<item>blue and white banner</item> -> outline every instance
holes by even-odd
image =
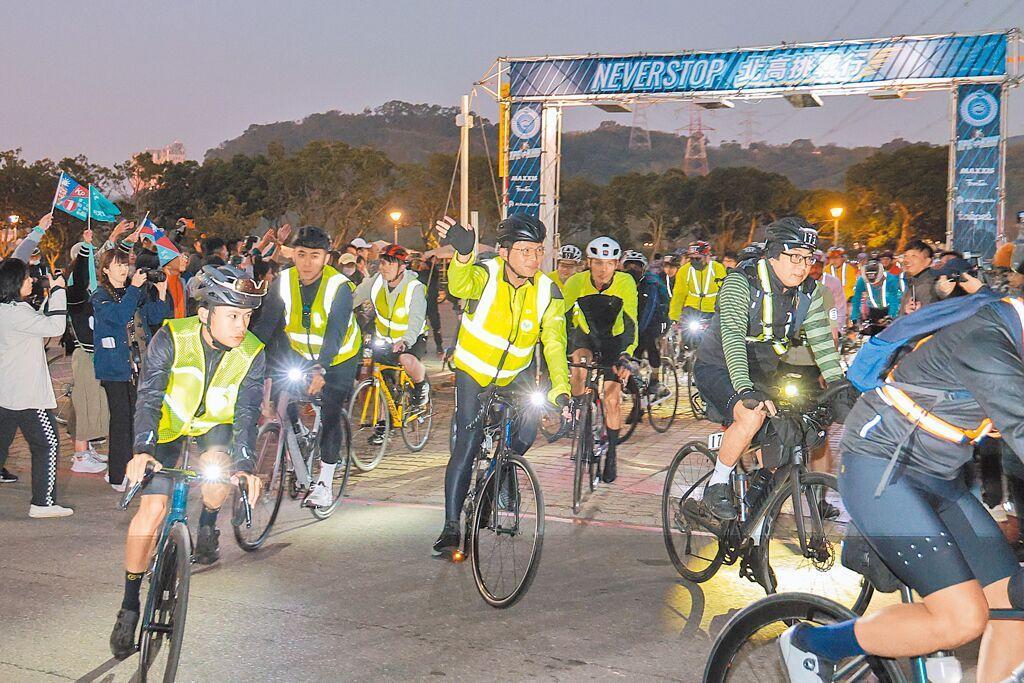
[[[507,181],[507,214],[523,213],[538,217],[540,213],[540,187],[542,136],[542,106],[538,103],[518,103],[511,106],[509,122],[508,176]]]
[[[1000,198],[1001,176],[1001,120],[1002,88],[999,84],[961,85],[956,90],[956,107],[952,241],[952,249],[990,259],[995,252],[999,219],[1002,208]]]
[[[768,48],[712,52],[695,52],[672,55],[638,55],[614,57],[582,57],[509,60],[510,95],[512,99],[570,96],[754,91],[764,89],[837,86],[912,81],[946,80],[956,78],[1002,77],[1006,75],[1007,33],[933,37],[914,37],[812,44],[798,44]]]

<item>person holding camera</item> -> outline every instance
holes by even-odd
[[[115,490],[123,492],[125,467],[132,456],[133,422],[137,380],[140,368],[141,354],[135,318],[140,313],[143,328],[158,326],[171,314],[167,302],[167,281],[162,270],[131,269],[129,254],[117,248],[103,253],[100,259],[99,287],[92,297],[94,313],[94,354],[95,374],[106,392],[110,416],[108,464],[108,481]]]
[[[934,286],[936,295],[940,301],[949,298],[974,294],[986,287],[985,283],[980,279],[977,267],[964,258],[951,258],[943,265],[935,270],[936,278]]]

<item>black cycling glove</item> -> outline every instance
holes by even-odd
[[[763,391],[751,388],[738,393],[741,403],[747,408],[751,410],[757,408],[760,404],[771,401],[771,398]]]
[[[844,423],[849,413],[859,397],[860,394],[855,387],[843,380],[847,385],[844,389],[840,389],[832,398],[829,406],[833,415],[834,422],[840,424]],[[835,386],[838,382],[833,382],[826,387],[826,390]]]
[[[458,223],[454,223],[449,229],[444,239],[440,240],[442,245],[449,244],[453,247],[455,251],[461,255],[468,255],[473,252],[475,245],[475,236],[473,231],[464,227]]]

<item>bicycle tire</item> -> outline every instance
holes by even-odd
[[[800,558],[797,553],[801,546],[794,527],[791,537],[785,539],[776,537],[784,531],[779,521],[786,503],[792,505],[790,481],[788,476],[773,487],[769,495],[765,522],[762,526],[758,549],[760,556],[761,580],[768,593],[780,592],[778,573],[772,569],[773,550],[777,548],[775,560],[776,566],[794,556],[797,566],[787,566],[782,575],[792,578],[802,588],[832,600],[858,614],[863,614],[873,594],[873,587],[864,577],[843,566],[840,560],[842,539],[845,535],[845,526],[839,525],[853,523],[841,513],[834,525],[828,520],[820,521],[819,496],[815,487],[830,489],[834,494],[821,499],[828,503],[828,499],[840,502],[837,480],[833,474],[805,471],[800,474],[800,489],[808,504],[805,509],[808,513],[803,524],[824,524],[827,538],[814,544],[821,552],[812,560],[806,557]],[[853,582],[858,582],[858,590],[851,604],[838,600],[841,593],[849,595]],[[814,583],[819,574],[827,574],[833,580],[828,586]],[[839,581],[850,584],[845,591],[837,591]],[[814,572],[803,571],[800,565],[809,566]],[[816,513],[810,515],[812,500]],[[817,567],[828,565],[823,571]],[[786,592],[786,586],[782,586],[781,592]],[[831,528],[835,534],[827,533]]]
[[[143,683],[149,680],[150,670],[167,639],[167,656],[162,681],[175,681],[184,635],[191,567],[191,539],[185,522],[173,523],[154,564],[150,577],[150,592],[155,594],[147,596],[146,608],[149,613],[143,621],[144,627],[140,634],[138,680]],[[152,625],[156,619],[161,619],[159,625],[170,629],[169,636],[161,631],[145,631],[146,625]]]
[[[673,423],[679,408],[679,381],[674,362],[665,359],[657,370],[659,376],[659,382],[664,386],[669,388],[670,395],[658,400],[657,405],[653,405],[654,397],[648,396],[646,410],[648,419],[653,429],[659,433],[666,433]],[[656,370],[652,368],[652,376]]]
[[[722,566],[725,549],[716,536],[707,530],[690,529],[690,524],[682,514],[681,507],[698,489],[702,492],[704,483],[711,477],[716,458],[702,443],[694,441],[683,445],[677,453],[667,471],[662,496],[662,523],[663,539],[671,561],[680,576],[697,583],[705,582],[714,576]],[[682,494],[677,501],[673,494],[673,484],[676,474],[685,466],[694,470],[694,481],[683,481]],[[715,543],[715,549],[698,556],[692,552],[694,536],[698,530],[708,545]],[[707,565],[695,564],[680,555],[680,551],[676,546],[676,533],[680,538],[683,554],[691,558],[695,557]],[[692,456],[696,461],[686,465],[685,461]],[[696,474],[703,469],[707,470],[701,474]]]
[[[352,462],[362,472],[369,472],[378,466],[387,450],[392,426],[390,412],[383,396],[382,390],[373,378],[362,382],[357,386],[350,401],[349,411],[352,437],[356,439],[367,440],[373,436],[383,422],[384,433],[382,443],[378,445],[370,444],[367,455],[359,456],[357,448],[352,447]]]
[[[276,422],[267,422],[259,428],[256,440],[257,459],[252,473],[263,480],[263,490],[259,499],[253,507],[252,519],[254,528],[246,529],[242,526],[232,526],[236,542],[240,548],[247,552],[253,552],[261,548],[269,535],[278,515],[285,487],[285,443],[281,436],[281,426]],[[273,446],[272,451],[267,451],[260,447],[261,442],[268,446],[267,442],[272,440]],[[266,524],[261,528],[256,528],[258,519],[266,519]],[[236,487],[234,494],[235,506],[239,504],[239,494]]]
[[[589,458],[587,459],[588,479],[589,490],[593,492],[596,488],[597,482],[601,472],[601,462],[607,452],[607,438],[603,402],[593,395],[591,399],[590,424],[589,433],[593,435],[588,446]]]
[[[737,656],[744,645],[756,634],[775,623],[786,627],[799,620],[811,621],[822,624],[838,622],[856,618],[856,614],[829,599],[807,593],[780,593],[765,597],[737,612],[726,624],[713,643],[702,679],[706,683],[724,683],[730,680],[737,667]],[[904,683],[906,679],[897,662],[892,660],[870,657],[865,660],[873,675],[884,683]],[[786,673],[780,668],[774,669],[774,676],[764,671],[752,672],[750,680],[769,681],[786,679]],[[760,664],[778,663],[778,657],[768,657],[762,652],[759,657],[750,657]]]
[[[345,493],[349,479],[353,460],[352,436],[347,413],[342,409],[340,417],[341,443],[339,461],[335,470],[332,485],[332,503],[328,506],[308,508],[313,516],[320,521],[328,519],[336,510],[340,504]],[[322,462],[319,448],[313,459],[314,464],[311,470],[311,481],[317,481],[319,477],[319,466]]]
[[[541,556],[545,528],[544,501],[540,483],[532,467],[526,459],[516,453],[509,453],[498,458],[501,464],[493,469],[488,475],[480,489],[481,495],[473,513],[472,562],[474,580],[481,596],[488,605],[497,608],[509,608],[526,594],[536,575]],[[536,502],[536,511],[531,515],[522,513],[522,494],[516,494],[515,512],[511,515],[515,520],[534,519],[534,540],[532,549],[522,576],[507,594],[495,595],[495,588],[483,576],[484,571],[481,565],[485,560],[482,555],[480,546],[484,531],[490,529],[495,518],[500,518],[502,513],[509,515],[508,510],[500,511],[498,502],[500,495],[491,494],[491,503],[484,505],[488,489],[494,489],[496,472],[507,467],[516,473],[514,481],[518,484],[525,475]],[[481,527],[480,523],[485,507],[491,508],[490,523]],[[517,565],[512,562],[513,572]],[[510,536],[516,535],[514,531]]]
[[[696,419],[707,419],[707,408],[705,400],[700,394],[695,382],[693,371],[694,359],[692,354],[687,358],[686,365],[686,382],[688,399],[692,416]]]
[[[432,423],[433,397],[428,397],[427,405],[422,409],[413,400],[411,391],[412,385],[404,387],[399,401],[400,411],[402,416],[401,435],[406,447],[412,452],[422,451],[429,439]],[[417,439],[416,434],[421,432],[421,436]]]
[[[579,417],[577,421],[577,427],[574,431],[572,452],[574,456],[573,504],[572,509],[574,514],[578,514],[581,507],[583,494],[583,480],[585,473],[589,471],[588,464],[592,458],[593,444],[593,433],[590,423],[593,405],[592,399],[588,393],[578,408],[579,412]]]
[[[622,424],[620,431],[618,444],[625,443],[635,431],[638,424],[643,421],[644,411],[637,382],[631,379],[626,386],[622,386],[620,412],[622,416]]]

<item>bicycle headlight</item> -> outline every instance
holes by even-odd
[[[203,478],[210,481],[218,481],[224,478],[224,471],[221,465],[214,463],[208,463],[203,466],[202,473]]]
[[[287,377],[290,381],[295,382],[301,382],[304,376],[304,372],[299,368],[292,368],[287,371]]]
[[[539,391],[535,391],[530,393],[529,400],[530,404],[535,407],[543,407],[547,401],[546,396],[543,392]]]
[[[701,331],[701,325],[700,321],[696,320],[691,320],[688,324],[688,330],[693,333]]]
[[[800,395],[799,389],[797,385],[792,383],[787,383],[783,388],[784,395],[788,398],[794,398]]]
[[[376,348],[383,348],[388,344],[385,340],[381,338],[376,338],[372,345]]]

